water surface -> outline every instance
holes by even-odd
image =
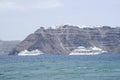
[[[0,56],[0,80],[120,80],[120,55],[116,54],[117,55],[110,54],[112,55],[106,55],[82,56],[76,56],[58,55],[49,55],[31,56],[27,57],[13,56]]]

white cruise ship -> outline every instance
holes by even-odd
[[[39,55],[44,54],[44,53],[37,49],[35,50],[30,51],[26,50],[22,51],[19,53],[18,52],[18,56],[35,56]]]
[[[69,55],[96,55],[104,53],[105,53],[107,52],[97,47],[86,48],[82,46],[81,46],[77,48],[72,51]]]

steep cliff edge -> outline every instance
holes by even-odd
[[[95,28],[80,28],[76,26],[66,25],[53,29],[53,28],[44,29],[43,27],[42,27],[33,33],[31,34],[24,40],[19,44],[11,54],[17,54],[17,53],[26,49],[30,51],[33,50],[38,49],[43,52],[49,54],[69,54],[70,51],[74,48],[80,46],[91,47],[95,46],[107,51],[109,52],[107,53],[120,53],[120,27],[113,28],[106,26]]]

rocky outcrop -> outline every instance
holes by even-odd
[[[60,27],[54,29],[52,28],[45,29],[42,27],[33,33],[31,34],[24,40],[18,45],[12,53],[13,54],[17,54],[17,53],[26,49],[31,51],[32,50],[38,49],[43,52],[49,54],[69,54],[69,53],[72,49],[77,47],[80,46],[91,47],[95,46],[103,49],[104,50],[108,51],[108,53],[120,53],[120,27],[113,28],[108,26],[104,26],[96,28],[80,28],[76,26],[66,25],[62,26],[58,26]]]

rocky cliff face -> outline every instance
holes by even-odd
[[[43,52],[49,54],[69,54],[69,53],[72,49],[77,47],[80,46],[91,47],[95,46],[103,49],[104,50],[108,51],[110,53],[120,53],[120,27],[113,28],[106,26],[101,27],[97,28],[80,28],[76,26],[65,25],[54,29],[50,28],[49,29],[45,29],[42,27],[36,31],[32,34],[31,34],[24,40],[18,45],[12,53],[13,54],[17,54],[17,53],[26,49],[29,50],[33,50],[38,49]]]

